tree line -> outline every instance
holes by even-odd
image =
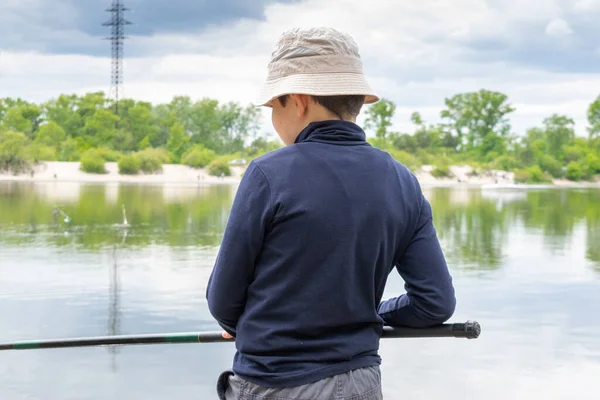
[[[236,158],[252,159],[282,146],[278,140],[269,140],[259,132],[260,121],[258,108],[233,102],[223,103],[208,97],[194,102],[187,96],[176,96],[169,104],[156,104],[128,99],[119,101],[118,115],[111,100],[101,91],[80,96],[65,95],[41,104],[8,98],[0,99],[0,169],[19,173],[29,171],[34,164],[44,161],[81,161],[83,170],[103,174],[105,161],[118,161],[120,173],[158,172],[164,163],[181,163],[197,168],[208,167],[212,174],[229,174],[228,162]],[[510,116],[515,110],[505,94],[483,89],[476,92],[461,93],[446,99],[440,114],[440,123],[428,124],[417,111],[412,114],[413,132],[392,132],[391,127],[396,108],[394,103],[386,99],[366,108],[365,129],[375,134],[369,143],[388,152],[413,170],[424,164],[434,165],[433,175],[440,177],[451,176],[448,166],[459,163],[473,165],[475,173],[495,169],[515,172],[516,180],[524,182],[547,182],[554,178],[565,178],[573,180],[590,180],[600,173],[600,96],[588,107],[588,137],[576,137],[574,120],[566,115],[554,114],[547,117],[537,126],[520,133],[512,131]]]
[[[512,130],[509,117],[516,110],[505,94],[483,89],[476,92],[461,93],[445,99],[445,106],[440,113],[440,123],[428,125],[417,111],[410,116],[415,129],[412,133],[391,132],[390,128],[396,107],[394,103],[385,99],[366,110],[366,127],[374,131],[376,135],[371,141],[373,145],[387,150],[396,158],[409,167],[416,168],[423,164],[431,164],[435,166],[433,174],[439,177],[450,176],[449,165],[460,163],[475,166],[475,173],[487,170],[515,171],[515,180],[522,182],[540,183],[549,182],[554,178],[565,178],[576,181],[594,179],[595,175],[600,174],[600,96],[591,103],[587,111],[587,137],[577,137],[575,133],[575,121],[567,115],[553,114],[544,119],[540,126],[533,127],[520,134]]]
[[[216,100],[207,98],[194,102],[189,97],[181,96],[175,97],[170,103],[156,105],[146,102],[127,99],[119,101],[118,115],[115,111],[114,104],[102,91],[83,95],[63,95],[42,104],[34,104],[20,99],[0,98],[0,170],[9,170],[18,173],[24,172],[40,161],[81,161],[84,171],[96,173],[104,173],[104,162],[118,161],[120,173],[133,174],[141,170],[150,173],[159,171],[163,163],[182,163],[199,168],[212,164],[216,173],[228,173],[227,161],[241,156],[254,157],[278,147],[277,142],[270,142],[258,134],[259,111],[253,106],[244,107],[235,102],[220,103]]]

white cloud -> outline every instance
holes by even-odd
[[[575,11],[584,13],[587,12],[592,12],[596,11],[596,12],[600,11],[600,0],[579,0],[574,2],[574,6],[573,7]]]
[[[397,103],[398,109],[394,128],[401,131],[411,130],[409,116],[412,111],[421,111],[428,122],[436,122],[445,97],[461,92],[483,88],[505,92],[518,109],[511,119],[515,130],[522,132],[528,127],[540,124],[545,117],[555,112],[568,114],[576,120],[578,131],[585,134],[585,117],[587,105],[600,93],[600,73],[570,71],[560,63],[571,59],[573,55],[565,56],[570,46],[539,47],[546,36],[573,32],[564,11],[594,6],[597,2],[581,1],[575,5],[567,0],[504,1],[494,0],[456,0],[452,2],[396,0],[373,0],[369,2],[350,0],[307,0],[293,4],[275,4],[265,8],[265,21],[241,20],[237,23],[213,28],[201,34],[134,37],[127,44],[146,57],[127,59],[125,65],[126,96],[157,102],[168,102],[175,95],[188,95],[195,99],[209,97],[246,103],[252,101],[266,75],[266,65],[275,42],[282,31],[297,26],[329,25],[350,33],[360,46],[366,72],[374,88],[382,95]],[[18,96],[39,101],[64,93],[108,89],[110,63],[108,58],[0,52],[0,96]],[[581,51],[573,56],[591,56],[583,46]],[[535,62],[528,59],[530,53],[538,54]],[[269,118],[264,118],[265,128],[270,129]]]
[[[546,27],[545,31],[547,35],[555,37],[567,36],[572,34],[573,32],[569,24],[564,20],[560,18],[556,18],[549,22]]]

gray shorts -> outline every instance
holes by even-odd
[[[379,366],[373,366],[351,371],[324,379],[316,382],[300,386],[287,388],[266,388],[244,380],[230,372],[223,373],[219,379],[218,390],[220,400],[352,400],[382,400],[381,375]]]

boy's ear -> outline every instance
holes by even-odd
[[[310,96],[302,94],[293,94],[292,97],[294,104],[296,108],[297,116],[300,118],[306,115],[308,107],[310,100]]]

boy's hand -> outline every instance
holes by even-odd
[[[233,339],[233,336],[232,336],[228,333],[224,331],[222,333],[222,337],[225,339]]]

